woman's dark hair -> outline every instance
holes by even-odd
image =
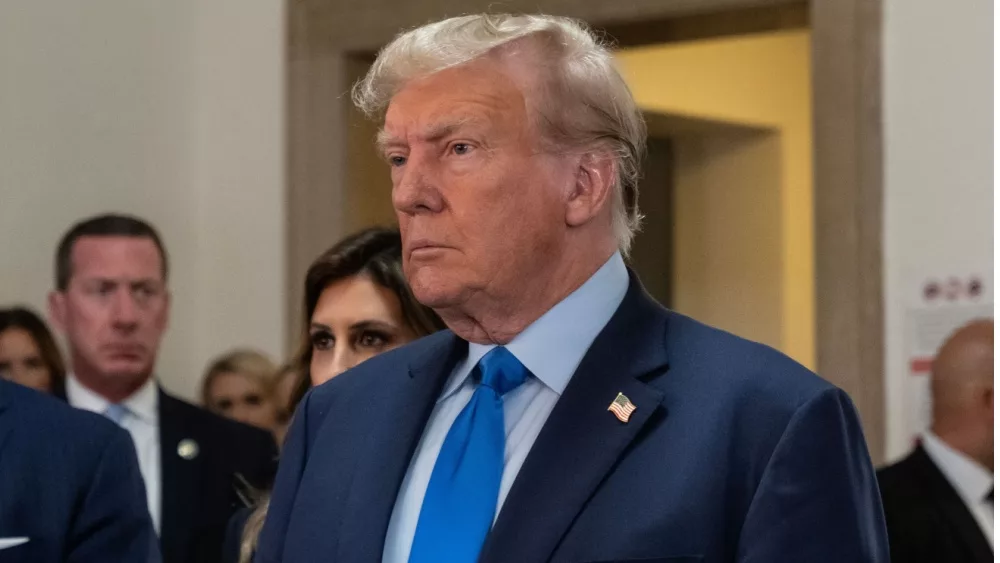
[[[402,244],[399,230],[381,227],[373,227],[358,232],[343,239],[316,259],[307,271],[305,282],[303,328],[300,348],[294,362],[299,373],[299,381],[292,396],[292,411],[312,385],[309,370],[312,358],[312,347],[309,335],[309,324],[322,292],[334,282],[358,275],[367,276],[375,283],[392,291],[399,301],[404,322],[419,338],[445,328],[444,323],[431,309],[419,303],[412,292],[402,270]]]
[[[50,374],[51,393],[62,397],[65,392],[65,380],[66,374],[65,365],[57,344],[47,326],[41,318],[29,309],[22,307],[13,307],[11,308],[0,309],[0,334],[10,329],[22,329],[29,333],[35,342],[40,352],[41,357]]]

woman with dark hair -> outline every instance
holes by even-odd
[[[315,260],[306,273],[301,346],[293,363],[298,378],[288,411],[292,411],[312,386],[321,384],[369,358],[445,328],[443,323],[433,311],[418,302],[411,291],[402,270],[402,245],[398,230],[376,227],[361,231],[342,240]],[[265,496],[246,520],[247,512],[239,513],[231,522],[227,537],[225,561],[250,562],[266,515],[268,500]]]
[[[64,394],[65,378],[65,366],[59,350],[51,333],[42,319],[26,308],[16,307],[0,310],[0,377],[7,380],[48,393],[59,395]]]
[[[304,304],[304,324],[300,349],[295,360],[300,378],[293,399],[300,399],[311,386],[318,385],[371,357],[442,329],[444,325],[434,312],[417,301],[410,289],[402,270],[402,248],[399,230],[376,227],[361,231],[344,239],[316,259],[306,273]]]

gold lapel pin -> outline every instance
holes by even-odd
[[[629,421],[630,417],[637,407],[623,393],[619,392],[615,399],[609,406],[607,410],[613,413],[621,422],[626,423]]]
[[[192,439],[184,439],[179,442],[177,449],[177,452],[180,457],[186,460],[193,460],[199,453],[199,447],[196,441]]]

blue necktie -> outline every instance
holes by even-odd
[[[111,403],[101,414],[121,427],[122,422],[129,412],[128,408],[116,403]]]
[[[497,505],[505,454],[505,432],[502,396],[522,384],[531,374],[505,347],[495,347],[476,364],[482,380],[471,399],[451,426],[437,458],[424,498],[408,563],[475,563],[492,524]]]

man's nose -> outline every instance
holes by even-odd
[[[397,178],[392,191],[392,202],[397,213],[413,216],[423,213],[432,213],[439,212],[443,207],[443,199],[439,187],[438,173],[429,156],[413,153],[397,174]]]
[[[116,293],[114,300],[112,314],[115,325],[121,328],[131,329],[138,323],[139,317],[138,307],[134,298],[129,291],[121,290]]]

